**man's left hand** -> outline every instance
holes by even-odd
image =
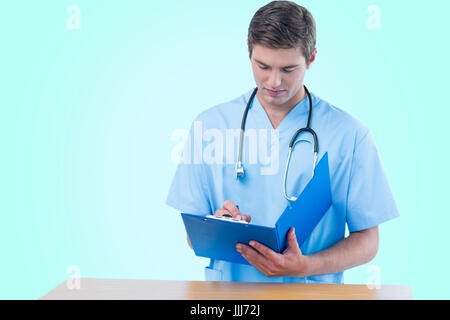
[[[308,258],[302,254],[297,241],[294,228],[291,228],[288,234],[288,246],[282,254],[278,253],[267,247],[255,241],[250,241],[250,246],[242,244],[237,244],[236,247],[237,251],[240,252],[245,259],[258,270],[268,277],[288,276],[299,277],[303,277],[307,276],[308,266]]]

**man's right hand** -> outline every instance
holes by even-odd
[[[226,200],[223,205],[223,207],[219,209],[215,212],[215,216],[231,215],[232,217],[240,220],[244,220],[248,222],[252,221],[251,220],[251,216],[246,214],[241,214],[238,207],[234,204],[234,202],[230,200]],[[187,241],[189,246],[192,248],[192,246],[189,238],[187,235]]]
[[[234,218],[240,220],[244,220],[248,222],[252,221],[250,215],[245,214],[241,214],[238,207],[236,206],[232,200],[226,200],[223,205],[223,207],[219,209],[215,212],[215,216],[231,215]]]

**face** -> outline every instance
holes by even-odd
[[[253,48],[251,62],[255,80],[258,88],[258,97],[263,100],[266,104],[280,106],[292,103],[297,103],[304,97],[300,97],[305,91],[300,90],[303,86],[303,82],[306,70],[310,69],[311,63],[315,60],[316,48],[308,64],[300,48],[282,49],[275,49],[256,44]]]

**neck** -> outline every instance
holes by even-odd
[[[293,108],[301,101],[305,98],[306,92],[303,84],[296,94],[285,103],[279,105],[267,103],[261,98],[259,90],[257,93],[258,98],[266,113],[274,129],[276,129],[282,121]]]

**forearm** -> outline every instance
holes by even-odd
[[[357,232],[350,233],[348,237],[340,241],[331,247],[322,251],[306,256],[308,260],[307,267],[306,276],[309,276],[322,274],[337,273],[369,262],[375,257],[378,249],[378,227],[372,228]]]

